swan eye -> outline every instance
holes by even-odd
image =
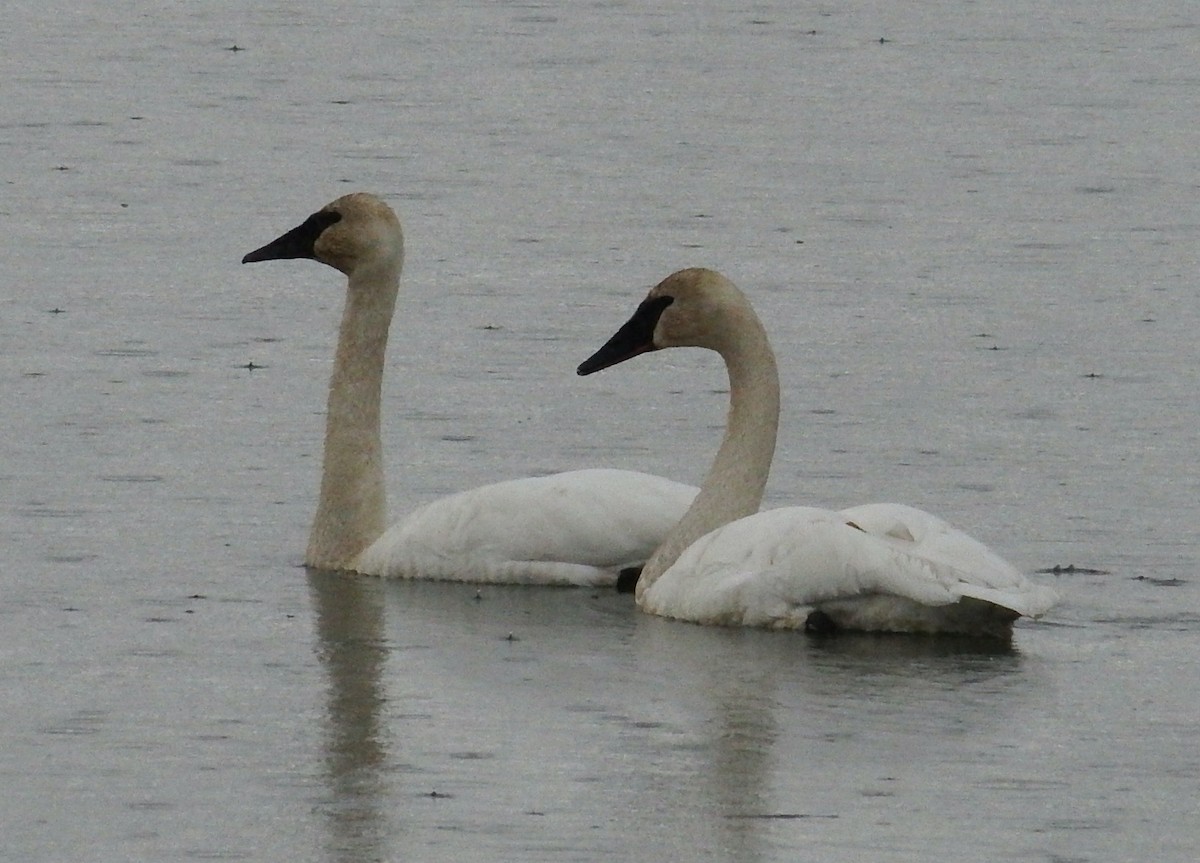
[[[327,229],[342,220],[343,216],[341,212],[329,210],[322,210],[314,213],[295,229],[296,239],[308,249],[310,253],[314,250],[316,242]]]
[[[316,236],[332,225],[342,220],[342,215],[339,211],[326,210],[322,210],[313,214],[306,220],[305,225],[314,229]]]

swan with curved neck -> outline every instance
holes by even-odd
[[[381,397],[385,352],[404,260],[403,232],[396,214],[380,199],[364,192],[338,198],[280,237],[244,257],[243,262],[310,258],[335,268],[347,276],[347,288],[329,390],[320,494],[304,561],[313,568],[354,571],[372,575],[498,583],[611,584],[621,569],[640,565],[685,512],[697,490],[653,475],[621,470],[592,469],[500,482],[442,498],[422,506],[388,530],[381,436]]]
[[[838,512],[808,507],[787,507],[758,513],[774,453],[779,415],[779,385],[776,361],[762,323],[742,293],[723,275],[707,269],[686,269],[673,274],[653,288],[630,320],[577,371],[588,375],[646,352],[671,347],[694,346],[714,350],[723,358],[729,375],[730,405],[725,435],[694,503],[646,562],[636,589],[639,606],[650,613],[702,623],[793,628],[913,632],[1010,637],[1013,620],[1022,615],[1039,617],[1058,600],[1055,591],[1035,585],[991,550],[930,513],[897,504],[869,504]]]

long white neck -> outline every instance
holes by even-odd
[[[779,385],[776,361],[761,322],[748,308],[747,313],[731,320],[728,344],[720,352],[726,363],[730,386],[730,405],[726,430],[714,461],[695,500],[682,519],[670,532],[644,566],[637,587],[638,596],[672,565],[684,550],[703,535],[727,523],[759,511],[775,449],[779,415]]]
[[[386,527],[386,498],[380,427],[380,403],[386,344],[398,292],[400,261],[388,261],[358,268],[350,277],[329,390],[321,486],[317,512],[311,528],[306,560],[307,565],[324,569],[349,569],[360,552],[381,535]]]

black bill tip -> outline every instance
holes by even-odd
[[[341,213],[329,210],[322,210],[312,215],[300,225],[267,244],[245,255],[242,260],[242,264],[273,260],[298,259],[315,259],[315,243],[324,231],[342,218]]]
[[[663,312],[673,301],[673,296],[658,296],[643,301],[630,319],[594,354],[578,366],[577,375],[585,376],[625,361],[633,357],[657,349],[653,341],[654,331]]]

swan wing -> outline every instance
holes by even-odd
[[[938,631],[939,623],[928,612],[957,604],[966,597],[1000,609],[995,614],[1008,621],[1019,614],[1040,614],[1047,597],[993,553],[984,558],[986,575],[982,578],[968,567],[970,545],[941,530],[933,521],[904,523],[911,539],[895,523],[877,534],[842,513],[805,507],[787,507],[750,515],[711,532],[692,545],[661,578],[644,591],[641,601],[645,611],[702,623],[800,628],[814,609],[837,608],[855,628]],[[865,508],[856,515],[876,532],[885,521],[873,519],[886,513]],[[1022,602],[1022,592],[1033,588],[1034,601]],[[917,533],[926,538],[926,548],[915,538]]]
[[[645,473],[611,469],[588,469],[494,483],[445,497],[422,506],[386,532],[357,558],[355,570],[372,575],[476,582],[579,585],[612,584],[621,568],[641,565],[688,508],[697,492],[697,488]]]
[[[1053,588],[1037,585],[989,547],[935,515],[908,505],[889,503],[871,503],[842,510],[838,513],[867,533],[894,544],[899,549],[945,566],[960,575],[956,590],[963,596],[978,599],[1008,608],[1023,616],[1040,617],[1061,599]]]

